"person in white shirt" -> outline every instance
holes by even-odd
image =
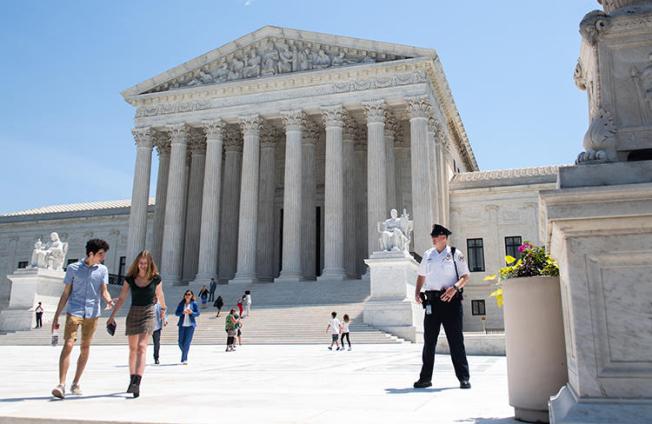
[[[345,337],[348,343],[348,350],[351,351],[350,332],[349,326],[350,322],[349,314],[345,314],[343,317],[343,321],[341,324],[341,348],[343,351],[345,347],[344,343],[345,339]]]
[[[436,345],[441,326],[443,325],[450,348],[451,356],[456,375],[460,383],[460,388],[467,389],[471,387],[469,369],[465,351],[462,329],[463,316],[462,297],[462,289],[469,280],[469,270],[463,254],[455,248],[447,245],[448,237],[452,232],[440,225],[434,224],[431,234],[433,247],[425,252],[419,267],[415,293],[415,299],[418,304],[423,304],[425,310],[424,325],[424,344],[422,356],[423,364],[419,379],[414,384],[414,388],[423,388],[430,387],[433,371]],[[425,293],[420,293],[423,287]]]
[[[155,298],[155,321],[154,330],[152,334],[153,343],[154,347],[154,356],[155,364],[159,365],[160,340],[161,332],[163,327],[167,326],[168,322],[167,317],[162,309],[161,304],[159,303],[157,298]]]
[[[338,352],[340,350],[339,337],[341,322],[336,318],[337,314],[335,311],[331,313],[332,318],[329,322],[326,331],[331,333],[332,338],[331,343],[328,349],[332,351],[333,344],[336,344]]]

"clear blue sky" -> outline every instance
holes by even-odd
[[[577,26],[585,13],[600,6],[594,0],[502,1],[409,0],[395,1],[324,1],[216,0],[69,1],[5,0],[0,15],[0,150],[3,156],[0,171],[0,213],[53,204],[130,198],[135,152],[132,135],[134,109],[121,98],[120,91],[268,24],[437,49],[479,165],[482,170],[572,163],[581,149],[581,141],[587,126],[586,93],[576,89],[571,78],[581,44]]]

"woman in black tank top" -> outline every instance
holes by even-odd
[[[145,368],[148,340],[154,328],[155,312],[155,298],[161,305],[161,313],[164,319],[166,308],[165,300],[160,277],[157,268],[149,251],[145,250],[140,252],[129,268],[117,302],[106,325],[115,324],[115,316],[131,291],[132,304],[126,319],[126,333],[129,343],[129,359],[130,381],[127,393],[132,393],[134,398],[140,395],[140,384]]]

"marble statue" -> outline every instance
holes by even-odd
[[[40,238],[36,242],[34,246],[30,263],[29,268],[46,268],[46,263],[45,259],[46,253],[42,242]]]
[[[411,239],[410,236],[413,229],[413,221],[410,221],[406,210],[404,209],[400,218],[399,219],[397,209],[392,209],[390,213],[391,217],[383,222],[378,222],[378,231],[381,235],[380,239],[380,246],[383,251],[404,251],[408,253]]]

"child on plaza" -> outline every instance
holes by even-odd
[[[231,308],[229,312],[226,317],[225,324],[225,330],[227,334],[226,352],[230,352],[235,350],[235,339],[237,327],[238,320],[237,315],[234,308]]]
[[[340,349],[339,340],[339,335],[341,323],[336,317],[337,313],[332,311],[331,315],[332,319],[329,322],[326,331],[329,332],[330,330],[331,338],[331,343],[328,349],[332,351],[333,344],[336,344],[338,352]]]
[[[345,337],[346,337],[348,344],[348,350],[351,351],[351,345],[349,333],[350,333],[349,327],[350,319],[347,313],[343,317],[343,321],[340,328],[341,332],[341,349],[344,350],[345,344],[344,346],[344,341]]]

